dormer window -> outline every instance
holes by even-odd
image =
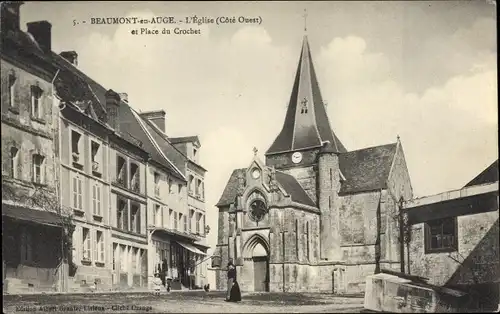
[[[37,86],[31,86],[31,113],[32,117],[36,119],[40,119],[42,118],[41,105],[42,89]]]
[[[196,148],[193,148],[193,160],[196,161],[197,159],[197,152],[198,152]]]

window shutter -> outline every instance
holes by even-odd
[[[99,254],[98,256],[98,251],[99,243],[98,245],[99,237],[99,231],[96,230],[96,233],[94,241],[93,240],[94,245],[93,249],[94,253],[93,252],[94,260],[98,260]]]
[[[136,229],[137,233],[141,233],[141,210],[139,206],[136,213]]]
[[[123,218],[124,224],[123,229],[127,231],[129,231],[129,213],[127,204],[125,204],[123,212]]]
[[[82,180],[79,178],[77,179],[78,183],[78,209],[82,210],[83,208],[82,191]]]
[[[87,235],[87,241],[86,245],[88,253],[86,254],[88,254],[88,258],[91,259],[91,244],[92,238],[90,230],[88,230]]]
[[[97,213],[100,217],[102,215],[101,212],[101,186],[96,186],[97,194]]]
[[[99,245],[100,243],[100,261],[103,262],[104,262],[105,258],[104,243],[104,235],[105,234],[101,233],[100,241]]]
[[[73,189],[73,208],[78,208],[78,201],[77,184],[77,178],[75,177],[74,176],[72,181]]]
[[[93,185],[92,188],[92,198],[93,210],[93,214],[97,214],[97,210],[96,197],[96,185]]]

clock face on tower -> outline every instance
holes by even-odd
[[[292,158],[292,162],[296,164],[302,161],[302,154],[299,152],[295,152],[294,154],[293,152]]]
[[[252,173],[252,177],[255,179],[258,179],[260,176],[260,170],[258,168],[254,168],[256,169],[253,169]]]

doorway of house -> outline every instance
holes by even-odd
[[[269,291],[269,260],[267,252],[263,246],[259,242],[254,249],[252,258],[253,262],[254,274],[254,291]]]

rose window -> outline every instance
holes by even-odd
[[[250,205],[249,217],[254,221],[257,222],[261,221],[267,213],[267,209],[265,203],[261,200],[254,200]]]

